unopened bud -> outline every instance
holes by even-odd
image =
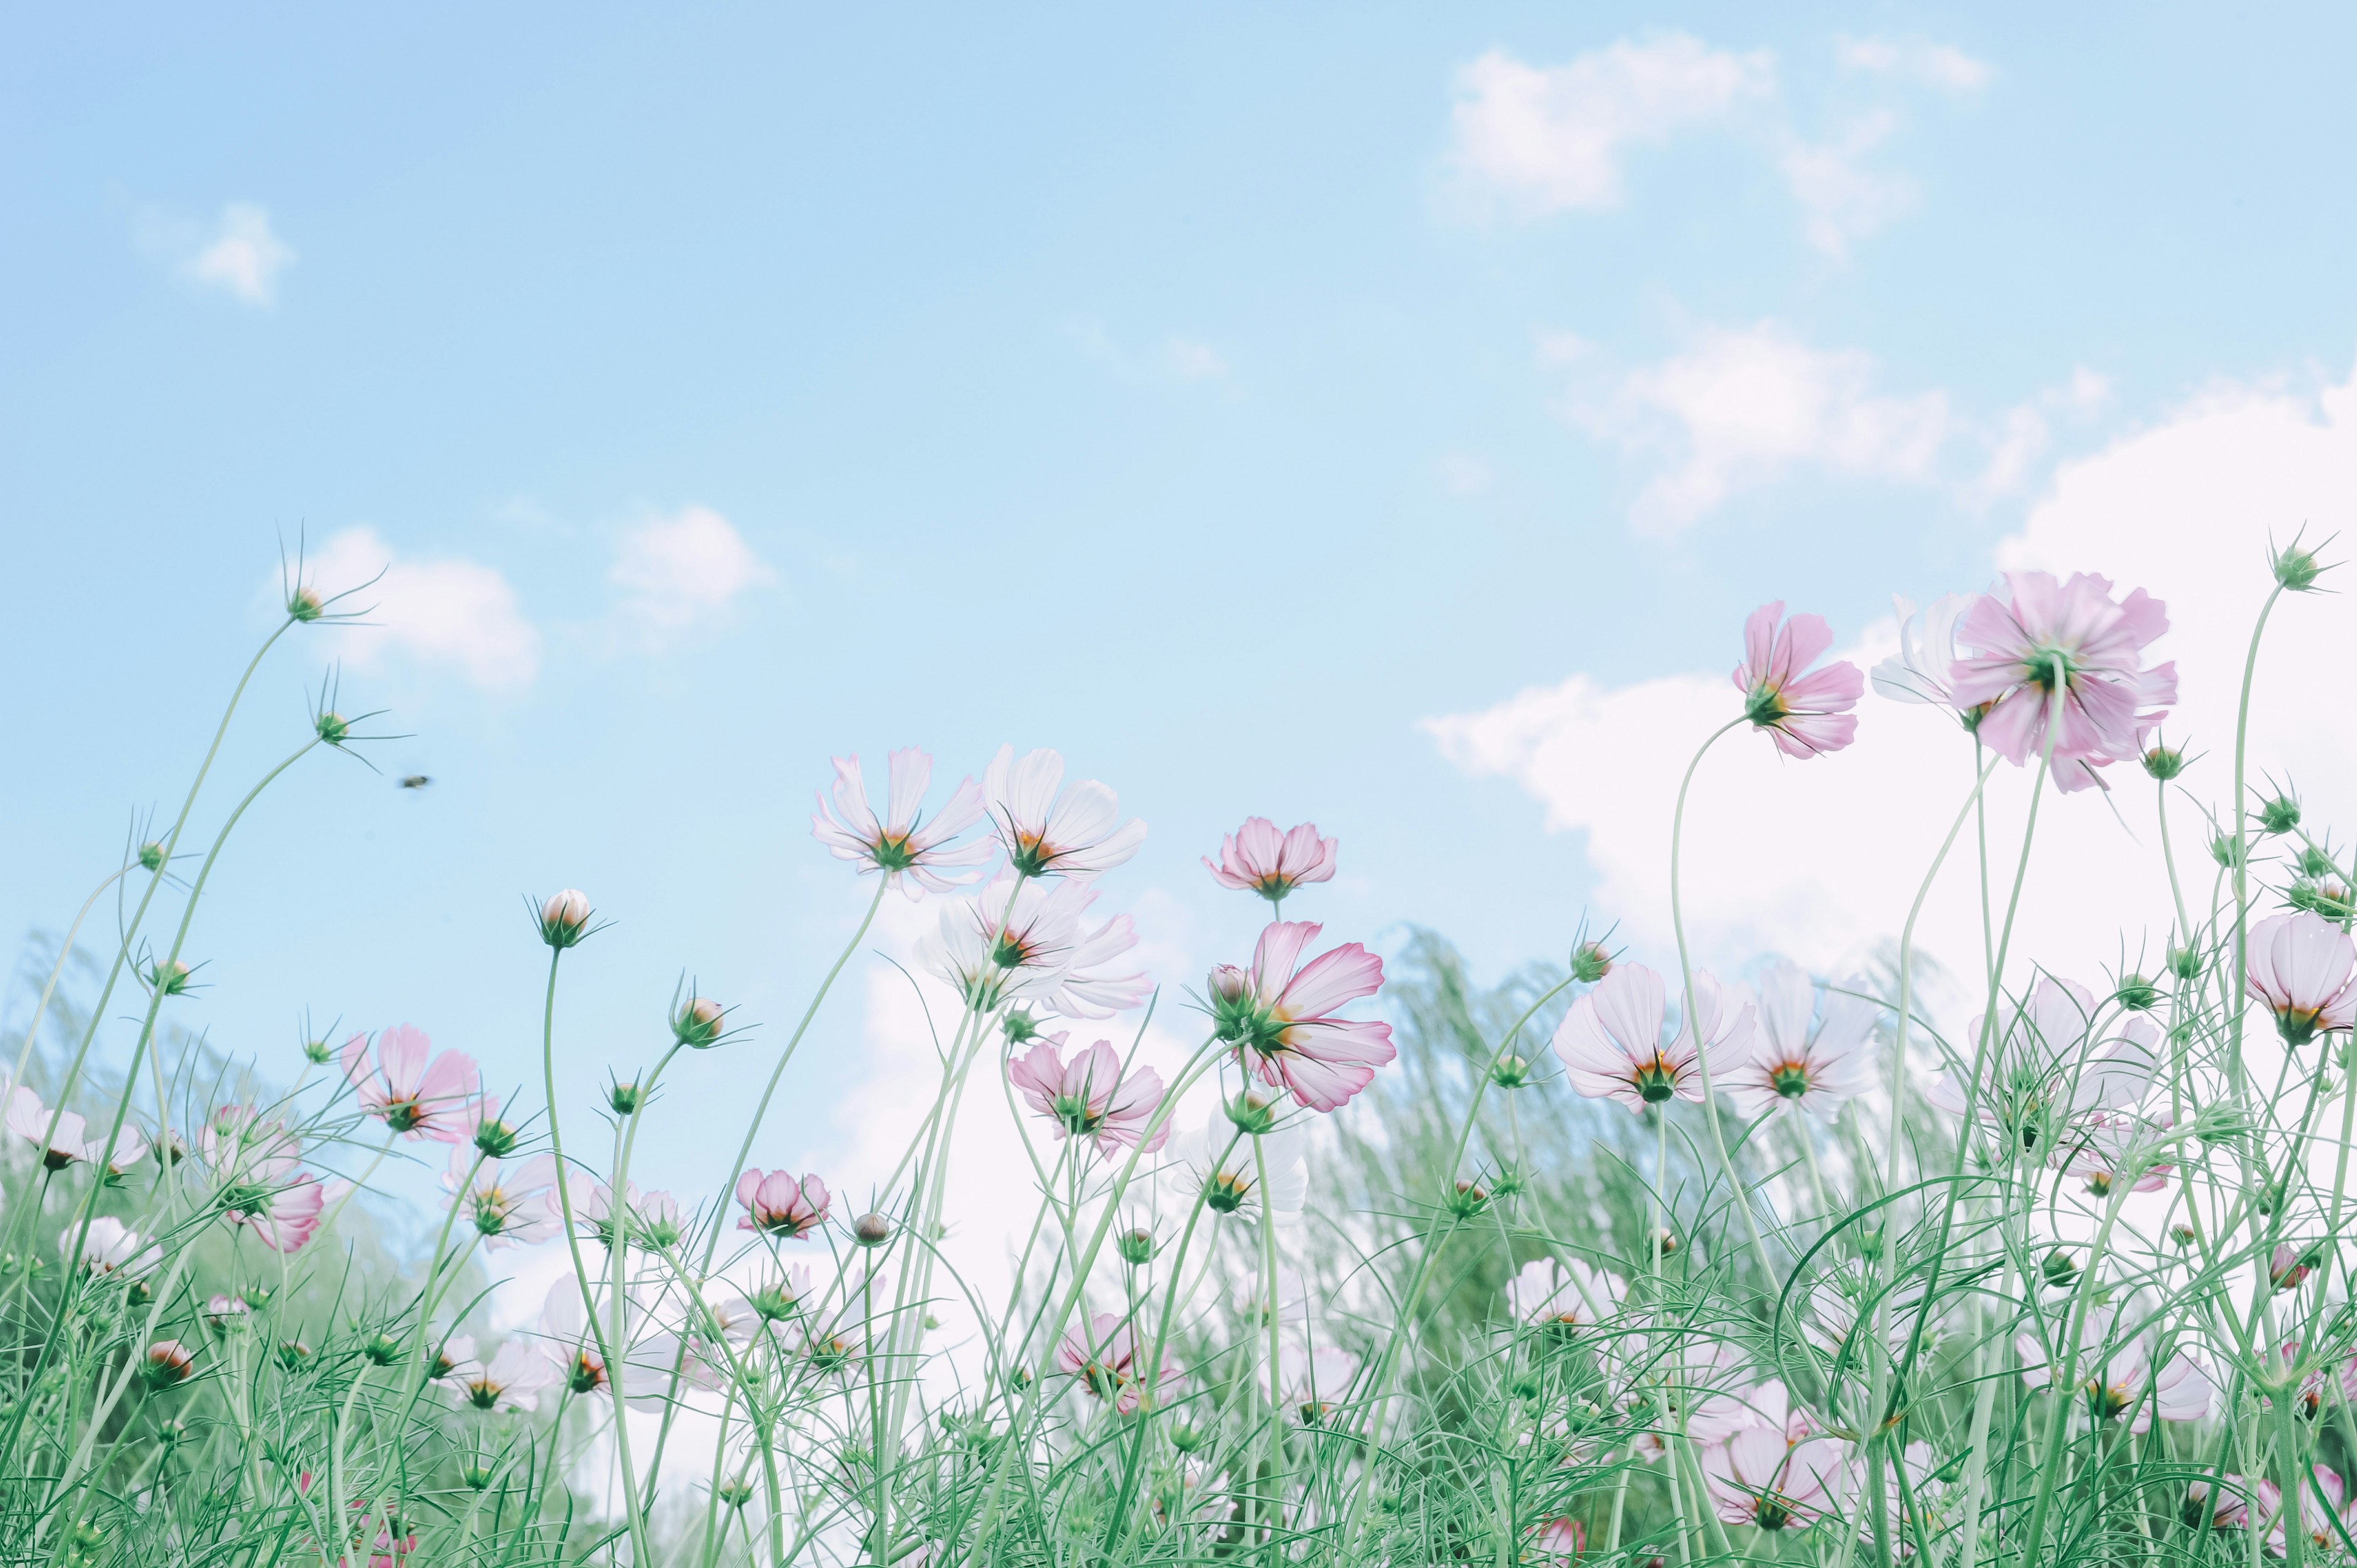
[[[306,1059],[314,1065],[324,1065],[332,1059],[335,1053],[330,1044],[322,1038],[304,1041],[302,1050]]]
[[[2142,766],[2149,777],[2162,782],[2173,780],[2184,771],[2187,760],[2181,749],[2160,746],[2156,746],[2145,751],[2141,758]]]
[[[853,1229],[855,1237],[860,1245],[871,1248],[881,1245],[890,1238],[892,1229],[890,1221],[882,1214],[871,1211],[859,1217],[855,1222]]]
[[[2298,864],[2300,874],[2310,878],[2320,878],[2336,873],[2338,868],[2328,854],[2317,846],[2309,845],[2301,852]]]
[[[308,585],[296,587],[286,602],[286,611],[292,619],[306,623],[317,621],[324,612],[325,601],[316,588]]]
[[[2140,975],[2132,973],[2124,977],[2115,993],[2115,998],[2123,1008],[2137,1012],[2149,1011],[2158,1003],[2159,993],[2156,985]]]
[[[1152,1260],[1155,1251],[1155,1239],[1151,1232],[1143,1229],[1135,1229],[1123,1233],[1117,1240],[1117,1250],[1123,1261],[1132,1266],[1141,1266]]]
[[[363,1356],[373,1365],[381,1367],[392,1365],[404,1358],[402,1342],[389,1334],[380,1333],[371,1338],[363,1348]]]
[[[758,1288],[750,1298],[750,1305],[755,1312],[767,1321],[780,1321],[794,1316],[800,1307],[800,1301],[790,1282],[772,1281]]]
[[[166,995],[177,995],[186,993],[191,972],[188,965],[178,960],[157,961],[150,970],[149,978],[154,986]]]
[[[1490,1075],[1492,1082],[1501,1089],[1515,1089],[1525,1086],[1529,1080],[1529,1063],[1520,1056],[1509,1054],[1499,1057],[1491,1065]]]
[[[1592,984],[1606,977],[1613,967],[1612,957],[1599,942],[1583,942],[1576,948],[1571,955],[1569,966],[1573,979],[1581,983]]]
[[[167,853],[164,845],[159,842],[151,841],[142,844],[138,852],[138,860],[143,868],[151,873],[158,871],[166,862]]]
[[[1002,1027],[1006,1040],[1010,1046],[1025,1044],[1039,1036],[1041,1033],[1038,1021],[1028,1011],[1015,1010],[1007,1013],[1003,1019]]]
[[[593,909],[586,894],[576,889],[565,889],[546,899],[541,907],[538,918],[543,940],[550,946],[561,950],[576,944],[587,935]]]
[[[2171,1227],[2170,1235],[2173,1241],[2181,1248],[2191,1247],[2198,1240],[2198,1233],[2192,1225],[2180,1223]]]
[[[643,1100],[639,1084],[616,1080],[609,1083],[607,1092],[607,1099],[611,1109],[619,1115],[628,1116],[635,1113]]]
[[[2041,1273],[2050,1285],[2059,1289],[2067,1287],[2076,1280],[2080,1270],[2077,1263],[2064,1249],[2058,1247],[2049,1252],[2041,1263]]]
[[[1233,1003],[1242,1000],[1249,991],[1248,978],[1242,969],[1232,965],[1220,965],[1213,970],[1208,980],[1207,987],[1214,1002]]]
[[[1487,1206],[1491,1195],[1481,1185],[1470,1179],[1458,1179],[1446,1206],[1451,1214],[1459,1219],[1469,1219],[1477,1215]]]
[[[461,1471],[462,1481],[468,1488],[479,1493],[487,1490],[496,1477],[492,1467],[479,1462],[468,1464]]]
[[[1656,1254],[1664,1258],[1675,1252],[1681,1244],[1678,1237],[1674,1231],[1666,1227],[1656,1228],[1653,1233],[1652,1246]]]
[[[2298,801],[2287,795],[2274,798],[2262,803],[2259,811],[2259,821],[2264,831],[2271,834],[2282,834],[2292,831],[2301,822],[2301,809]]]
[[[502,1159],[512,1154],[520,1141],[520,1133],[505,1122],[492,1118],[479,1122],[473,1134],[473,1145],[487,1158]]]
[[[1225,1112],[1229,1120],[1244,1133],[1251,1135],[1264,1134],[1271,1131],[1275,1124],[1275,1112],[1273,1104],[1254,1094],[1247,1092],[1226,1103]]]
[[[2233,869],[2241,860],[2237,840],[2230,834],[2221,832],[2211,839],[2209,848],[2213,859],[2222,868]]]
[[[159,1389],[169,1387],[183,1381],[192,1374],[193,1356],[178,1340],[163,1340],[150,1344],[141,1375],[150,1387]]]
[[[2295,545],[2291,548],[2273,553],[2270,562],[2271,571],[2276,582],[2287,591],[2304,592],[2311,588],[2325,568],[2311,552],[2301,550]]]
[[[2199,977],[2202,965],[2202,955],[2191,946],[2171,948],[2168,956],[2168,966],[2171,974],[2179,981],[2191,981]]]
[[[723,1482],[717,1489],[717,1495],[720,1500],[732,1509],[740,1509],[748,1504],[753,1495],[754,1485],[748,1477],[737,1477]]]
[[[695,1049],[708,1048],[722,1038],[725,1010],[716,1001],[704,997],[691,997],[674,1015],[672,1023],[675,1036],[682,1045]]]
[[[1208,1440],[1208,1434],[1187,1423],[1181,1423],[1169,1429],[1169,1439],[1173,1447],[1182,1454],[1190,1454],[1200,1450]]]
[[[320,740],[332,746],[340,746],[350,734],[350,721],[336,712],[323,708],[315,716],[315,730]]]

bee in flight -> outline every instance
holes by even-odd
[[[430,777],[423,774],[404,776],[398,782],[398,788],[408,790],[422,789],[432,782]]]

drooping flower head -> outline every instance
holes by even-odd
[[[1666,1010],[1663,977],[1643,965],[1622,964],[1575,1002],[1554,1035],[1553,1047],[1573,1088],[1584,1096],[1613,1098],[1636,1112],[1675,1098],[1699,1102],[1703,1098],[1700,1057],[1707,1049],[1714,1074],[1739,1064],[1753,1047],[1757,1010],[1738,988],[1723,988],[1707,972],[1695,975],[1695,1010],[1702,1025],[1699,1046],[1692,1020],[1684,1020],[1668,1045],[1661,1043]]]
[[[1791,1114],[1805,1110],[1830,1123],[1842,1105],[1870,1089],[1874,1081],[1872,1046],[1878,1009],[1860,995],[1867,984],[1860,977],[1825,993],[1823,1019],[1813,1031],[1816,990],[1805,971],[1785,960],[1777,964],[1759,980],[1758,1026],[1751,1051],[1719,1076],[1714,1058],[1715,1084],[1742,1116],[1751,1120],[1772,1112]]]
[[[1745,660],[1733,671],[1732,682],[1744,695],[1744,714],[1757,729],[1768,732],[1777,747],[1787,755],[1803,759],[1844,748],[1855,738],[1857,719],[1850,712],[1864,693],[1864,677],[1854,664],[1842,660],[1813,672],[1807,668],[1833,647],[1833,633],[1823,617],[1803,613],[1783,621],[1783,601],[1772,601],[1751,613],[1745,625]]]
[[[1055,1124],[1058,1139],[1077,1135],[1093,1141],[1100,1154],[1111,1159],[1124,1149],[1141,1147],[1148,1154],[1162,1146],[1169,1131],[1166,1123],[1139,1144],[1161,1103],[1164,1087],[1157,1072],[1147,1067],[1123,1078],[1120,1058],[1109,1041],[1100,1040],[1065,1062],[1059,1052],[1062,1036],[1042,1039],[1028,1054],[1008,1063],[1007,1075],[1032,1108]]]
[[[812,832],[836,858],[859,864],[860,873],[878,872],[913,900],[927,888],[940,893],[974,879],[971,875],[944,875],[945,871],[981,865],[995,853],[987,839],[957,845],[950,842],[983,816],[982,792],[970,778],[962,779],[941,811],[928,821],[919,810],[931,779],[931,755],[911,746],[888,753],[888,810],[880,822],[867,802],[858,756],[834,758],[834,808],[822,796]]]
[[[1130,1414],[1178,1387],[1184,1378],[1177,1365],[1168,1362],[1150,1373],[1145,1363],[1151,1355],[1151,1338],[1142,1341],[1134,1325],[1112,1313],[1092,1314],[1085,1329],[1077,1327],[1064,1335],[1056,1353],[1056,1367],[1064,1374],[1079,1378],[1092,1397],[1109,1402],[1122,1414]]]
[[[1330,880],[1335,872],[1339,840],[1321,838],[1314,822],[1304,822],[1280,834],[1269,819],[1252,816],[1234,833],[1225,836],[1217,864],[1206,857],[1203,862],[1222,886],[1257,894],[1277,904],[1300,885]]]
[[[1121,823],[1115,792],[1096,780],[1082,780],[1060,791],[1065,767],[1060,754],[1042,747],[1017,759],[1011,745],[1003,746],[987,768],[983,787],[984,802],[1016,875],[1025,877],[1089,875],[1116,867],[1135,856],[1146,835],[1146,823],[1135,820]]]
[[[1015,1003],[1031,1001],[1039,1011],[1082,1018],[1108,1018],[1142,1002],[1153,987],[1144,974],[1116,961],[1137,944],[1134,923],[1127,914],[1093,923],[1084,917],[1098,895],[1085,879],[1067,879],[1049,885],[1000,876],[973,899],[944,908],[938,929],[920,944],[920,958],[974,1009],[985,1012]]]
[[[422,1031],[404,1024],[385,1029],[375,1037],[373,1064],[368,1036],[355,1034],[342,1049],[343,1072],[357,1090],[363,1113],[381,1119],[394,1133],[453,1144],[470,1137],[476,1122],[467,1108],[480,1091],[479,1072],[472,1058],[454,1050],[433,1056],[430,1038]]]
[[[2143,650],[2169,628],[2164,605],[2137,588],[2115,603],[2110,580],[2084,572],[2060,582],[2049,572],[2018,571],[2006,574],[2007,592],[1978,597],[1958,627],[1958,641],[1967,650],[1952,668],[1952,694],[1956,704],[1987,707],[1975,734],[2016,766],[2045,753],[2055,694],[2061,693],[2061,722],[2051,739],[2057,783],[2067,789],[2097,781],[2093,771],[2118,759],[2137,757],[2177,696],[2173,662],[2144,669]]]
[[[1526,1262],[1506,1288],[1510,1311],[1517,1322],[1549,1327],[1593,1327],[1618,1308],[1625,1288],[1618,1276],[1593,1267],[1581,1259],[1544,1257]]]
[[[1234,1047],[1239,1063],[1266,1084],[1289,1090],[1298,1104],[1323,1112],[1337,1109],[1372,1081],[1375,1070],[1395,1058],[1388,1023],[1340,1017],[1338,1010],[1351,1001],[1374,993],[1383,984],[1382,961],[1353,941],[1301,964],[1301,955],[1323,930],[1317,923],[1277,921],[1266,926],[1258,941],[1251,971],[1222,965],[1210,977],[1210,997],[1218,1037]]]
[[[788,1240],[803,1239],[824,1221],[832,1199],[826,1187],[815,1175],[797,1176],[784,1170],[770,1172],[748,1170],[739,1176],[735,1192],[737,1202],[748,1210],[737,1228]]]
[[[2284,1041],[2294,1047],[2305,1045],[2319,1032],[2348,1031],[2357,1024],[2357,951],[2349,935],[2332,922],[2311,911],[2299,910],[2261,920],[2247,935],[2247,993],[2270,1008]]]

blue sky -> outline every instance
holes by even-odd
[[[2212,395],[2320,397],[2357,349],[2344,12],[2172,7],[1463,7],[1138,10],[507,9],[14,12],[0,32],[0,514],[13,592],[0,627],[17,763],[0,777],[0,932],[57,928],[111,865],[129,822],[177,796],[244,652],[267,628],[279,539],[393,563],[402,596],[373,639],[296,639],[259,677],[202,821],[300,736],[306,693],[340,656],[345,707],[388,707],[382,768],[435,777],[425,792],[319,757],[257,807],[197,929],[211,986],[185,1015],[225,1047],[287,1065],[301,1015],[418,1024],[511,1081],[533,1071],[539,963],[518,896],[580,885],[619,923],[582,959],[571,1006],[582,1083],[651,1046],[683,968],[780,1034],[843,938],[854,894],[805,832],[830,753],[924,744],[952,779],[1006,741],[1056,746],[1153,825],[1147,851],[1108,886],[1176,981],[1248,945],[1254,918],[1195,864],[1245,813],[1314,819],[1343,840],[1343,877],[1310,912],[1371,942],[1415,919],[1462,941],[1485,973],[1564,950],[1599,880],[1587,831],[1525,770],[1469,766],[1420,725],[1581,675],[1607,688],[1732,664],[1741,614],[1771,596],[1824,611],[1849,642],[1889,600],[1979,585],[2073,463],[2126,452]],[[796,1074],[794,1146],[826,1148],[819,1107],[857,1079],[863,1014],[827,1016]],[[681,1101],[725,1107],[752,1054],[691,1065]],[[684,1185],[705,1149],[682,1124],[651,1155]]]

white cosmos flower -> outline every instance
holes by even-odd
[[[1789,1113],[1804,1109],[1830,1123],[1842,1104],[1873,1088],[1873,1034],[1878,1008],[1860,996],[1829,990],[1824,998],[1823,1020],[1813,1032],[1810,1026],[1816,1008],[1815,989],[1807,973],[1790,961],[1781,961],[1760,979],[1756,1031],[1751,1050],[1743,1059],[1716,1072],[1715,1085],[1747,1120],[1775,1112]],[[1863,977],[1853,977],[1842,990],[1855,993],[1867,989]]]
[[[1084,879],[1016,882],[1002,875],[974,898],[945,907],[938,929],[920,944],[920,959],[973,1006],[982,1011],[1028,1000],[1039,1012],[1083,1018],[1107,1018],[1143,1001],[1152,987],[1145,976],[1116,961],[1137,943],[1133,923],[1126,914],[1098,923],[1084,918],[1097,894]]]
[[[1871,673],[1872,684],[1880,694],[1900,701],[1958,709],[1953,694],[1952,671],[1957,658],[1957,628],[1980,595],[1944,594],[1934,600],[1921,611],[1920,627],[1915,605],[1905,596],[1894,596],[1893,605],[1899,622],[1900,651],[1876,665]]]
[[[2010,1127],[2028,1144],[2052,1139],[2061,1125],[2093,1112],[2129,1109],[2145,1096],[2158,1061],[2159,1027],[2145,1014],[2116,1015],[2099,1007],[2092,991],[2073,982],[2041,977],[2027,1000],[2004,1017],[2002,1037],[1994,1042],[1987,1076],[1977,1102],[1976,1116],[1986,1124]],[[1956,1047],[1964,1066],[1932,1083],[1924,1093],[1929,1102],[1953,1114],[1962,1115],[1966,1102],[1966,1083],[1986,1019],[1976,1015]]]
[[[1017,760],[1011,746],[1003,746],[986,770],[983,789],[984,801],[1016,873],[1026,877],[1088,875],[1116,867],[1135,856],[1146,833],[1142,821],[1120,822],[1115,792],[1096,780],[1082,780],[1060,791],[1065,767],[1060,754],[1049,749],[1034,750]]]
[[[1524,1265],[1506,1288],[1511,1315],[1519,1322],[1543,1326],[1593,1326],[1618,1308],[1625,1287],[1618,1276],[1594,1267],[1578,1258],[1536,1258]]]

